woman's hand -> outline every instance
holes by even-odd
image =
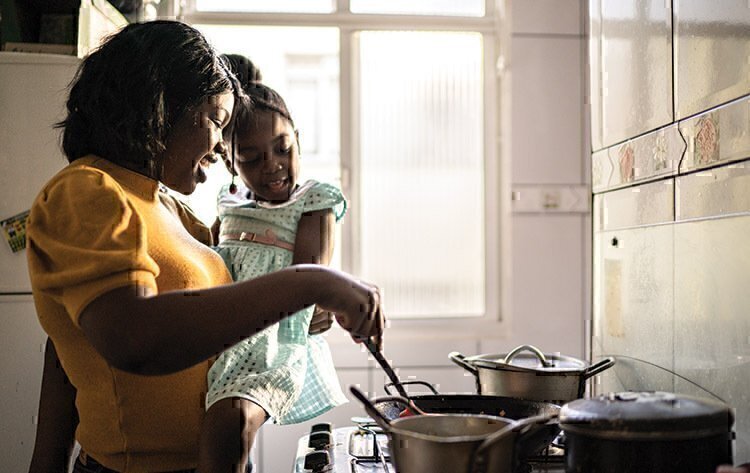
[[[748,463],[735,467],[730,466],[732,465],[724,465],[717,467],[716,473],[750,473],[750,463]]]
[[[379,349],[382,349],[382,336],[385,323],[385,315],[382,309],[382,302],[379,288],[372,284],[356,279],[345,273],[329,269],[324,272],[332,279],[322,292],[321,301],[318,305],[320,309],[329,311],[334,313],[337,321],[341,327],[348,331],[354,340],[359,343],[371,337]]]

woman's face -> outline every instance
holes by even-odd
[[[253,191],[256,199],[277,202],[286,202],[296,186],[299,170],[299,154],[297,134],[289,120],[275,112],[265,110],[254,113],[249,126],[238,131],[234,169],[247,187]],[[227,165],[231,168],[231,161]]]
[[[171,189],[186,195],[191,194],[199,183],[205,182],[207,177],[204,169],[216,162],[227,151],[222,136],[222,130],[229,122],[234,104],[234,96],[230,91],[220,95],[210,97],[197,107],[189,109],[183,115],[175,124],[167,139],[167,144],[163,159],[162,183]]]

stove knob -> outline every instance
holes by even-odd
[[[314,432],[309,435],[308,447],[314,450],[324,450],[329,448],[333,443],[333,438],[331,432]]]
[[[330,463],[330,456],[328,452],[324,450],[322,451],[317,451],[311,452],[305,455],[304,465],[305,471],[310,471],[314,473],[326,471],[326,470]]]
[[[318,424],[314,424],[311,428],[311,433],[320,432],[332,432],[332,424],[330,423],[316,423]]]

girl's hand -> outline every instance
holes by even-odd
[[[334,318],[334,314],[332,312],[326,311],[317,306],[315,306],[314,312],[311,321],[310,326],[308,331],[309,335],[316,335],[321,334],[329,330],[332,326]]]

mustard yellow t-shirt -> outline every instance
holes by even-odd
[[[173,200],[160,193],[158,182],[100,158],[89,156],[75,161],[50,180],[33,203],[27,227],[29,268],[35,304],[41,324],[53,342],[66,373],[77,390],[76,405],[80,419],[75,437],[89,455],[108,468],[124,472],[158,472],[194,468],[197,462],[199,429],[203,415],[208,361],[172,375],[154,377],[129,374],[109,366],[85,338],[78,324],[81,312],[93,299],[115,288],[137,284],[147,286],[159,293],[176,290],[205,288],[230,283],[231,278],[221,258],[191,235],[197,232],[207,237],[207,229]]]

